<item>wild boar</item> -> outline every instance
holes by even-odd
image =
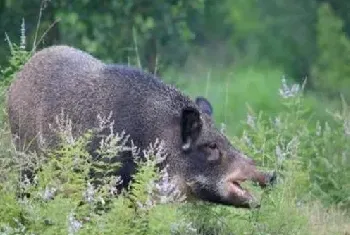
[[[256,167],[253,160],[246,156],[232,145],[225,135],[216,128],[211,117],[212,107],[206,104],[203,110],[204,100],[199,98],[196,103],[177,89],[164,83],[161,79],[134,67],[115,64],[106,64],[83,51],[64,45],[59,45],[46,48],[34,54],[16,75],[16,79],[10,87],[8,95],[8,111],[11,130],[14,135],[19,137],[16,144],[18,148],[27,147],[27,151],[38,151],[40,147],[39,137],[43,138],[48,148],[54,148],[57,144],[57,138],[49,126],[62,111],[70,118],[73,124],[73,133],[75,137],[94,127],[98,124],[98,115],[107,116],[111,114],[111,118],[114,122],[113,133],[125,131],[139,148],[144,149],[157,138],[164,141],[166,150],[168,154],[167,162],[170,176],[179,178],[183,191],[201,200],[238,207],[248,208],[254,204],[254,197],[246,190],[241,187],[240,183],[247,180],[258,182],[262,186],[267,185],[272,178],[271,174],[260,172]],[[115,174],[121,175],[124,187],[128,186],[135,171],[135,164],[130,153],[126,152],[119,156],[122,166]],[[92,146],[90,151],[95,153],[97,146]]]

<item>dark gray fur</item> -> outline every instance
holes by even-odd
[[[143,149],[157,138],[165,141],[167,151],[169,155],[170,174],[181,179],[183,190],[204,200],[241,207],[247,207],[252,198],[248,195],[240,196],[230,191],[227,181],[251,179],[258,181],[263,185],[267,182],[263,173],[257,171],[252,160],[234,148],[227,139],[214,125],[210,115],[202,111],[196,103],[176,89],[165,84],[159,79],[138,69],[120,65],[108,65],[79,50],[66,46],[53,46],[38,52],[25,64],[10,88],[8,99],[8,109],[12,133],[20,137],[16,144],[18,148],[26,147],[31,151],[39,151],[38,138],[41,135],[50,149],[56,146],[57,140],[49,127],[62,110],[73,122],[73,136],[81,135],[85,130],[98,126],[97,115],[107,116],[112,112],[115,132],[126,131],[137,146]],[[127,154],[122,156],[124,167],[116,174],[121,174],[126,186],[135,170],[131,157]],[[92,152],[97,147],[92,146]]]

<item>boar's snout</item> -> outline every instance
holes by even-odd
[[[255,180],[259,185],[260,187],[264,188],[270,185],[274,185],[275,184],[277,179],[277,175],[275,171],[274,172],[266,173],[260,173],[258,178]]]

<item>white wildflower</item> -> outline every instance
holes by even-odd
[[[177,233],[186,234],[198,234],[197,231],[197,229],[193,226],[192,222],[189,222],[184,219],[181,220],[175,223],[172,223],[170,227],[171,233],[172,234],[179,234]]]
[[[86,202],[91,203],[94,201],[95,190],[94,189],[93,185],[89,182],[88,182],[86,191],[84,193],[83,191],[83,196]]]
[[[221,128],[220,129],[221,133],[223,133],[224,134],[226,130],[226,124],[225,123],[221,123]]]
[[[277,159],[277,163],[278,165],[282,165],[283,161],[285,160],[285,156],[281,149],[279,145],[277,145],[275,151]]]
[[[122,180],[121,176],[114,176],[116,177],[112,177],[112,178],[109,185],[109,193],[112,195],[116,195],[117,193],[117,186],[121,184],[122,184],[123,180]]]
[[[257,118],[249,114],[247,116],[247,123],[251,128],[255,129],[255,120]]]
[[[296,153],[296,152],[298,149],[300,143],[297,136],[294,136],[291,141],[287,144],[286,149],[286,153],[290,155],[290,156],[294,156]]]
[[[171,179],[168,172],[168,166],[167,166],[161,171],[160,176],[161,174],[160,179],[155,185],[156,191],[157,189],[158,196],[160,200],[160,203],[179,202],[183,202],[186,198],[179,189],[177,184],[172,180]]]
[[[55,195],[56,191],[57,193],[57,188],[53,187],[46,186],[44,192],[40,193],[41,196],[43,200],[47,201],[53,199]]]
[[[282,80],[282,86],[279,90],[279,92],[280,96],[284,98],[288,98],[296,96],[299,93],[300,89],[300,85],[298,84],[294,84],[289,87],[287,84],[285,77],[283,75]]]
[[[72,212],[71,212],[68,217],[68,234],[71,235],[72,235],[78,232],[78,230],[82,227],[82,223],[74,218],[74,216]]]
[[[316,126],[316,134],[317,136],[321,136],[322,132],[322,128],[319,122],[320,121],[317,121]]]
[[[73,145],[75,142],[75,140],[73,136],[72,127],[72,121],[67,117],[69,116],[65,116],[64,113],[63,109],[62,109],[60,114],[55,116],[55,126],[50,124],[49,123],[49,128],[59,135],[62,138],[63,142],[64,143],[68,143],[66,144]]]
[[[111,129],[114,124],[114,120],[111,120],[112,116],[112,112],[110,112],[110,113],[107,117],[103,116],[102,117],[99,113],[97,116],[98,124],[98,130],[101,131],[102,131],[107,128],[107,129]]]
[[[20,36],[21,34],[20,39],[20,49],[25,50],[26,41],[25,30],[25,22],[24,18],[22,18],[21,31]]]
[[[149,149],[144,150],[143,153],[144,157],[147,161],[147,163],[152,163],[151,157],[155,157],[156,164],[160,164],[166,160],[167,156],[167,154],[164,141],[160,141],[157,137],[155,141],[155,142],[150,144],[148,148]]]
[[[343,125],[344,131],[344,132],[348,137],[350,134],[350,121],[347,117],[344,121]]]
[[[274,121],[274,124],[277,129],[280,129],[281,125],[282,125],[280,117],[276,117]]]
[[[249,147],[254,147],[252,142],[250,138],[248,136],[246,132],[244,130],[243,135],[242,139],[244,140],[244,141],[248,146]]]

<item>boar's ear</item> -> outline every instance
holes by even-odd
[[[182,144],[182,148],[185,152],[186,151],[190,150],[198,138],[202,129],[202,122],[201,120],[199,111],[195,108],[191,107],[187,107],[182,110],[181,119],[181,130]]]
[[[212,116],[213,112],[213,110],[212,106],[209,101],[206,98],[199,96],[197,98],[196,96],[195,102],[200,108],[203,112],[209,114],[207,115]]]

